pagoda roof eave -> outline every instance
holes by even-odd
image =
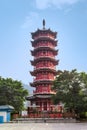
[[[33,96],[30,96],[26,97],[26,100],[32,100],[36,98],[34,94]]]
[[[55,41],[51,39],[46,38],[42,39],[43,38],[39,39],[41,38],[34,40],[36,41],[31,41],[33,47],[35,47],[35,44],[39,41],[48,40],[52,42],[55,47],[57,46],[58,40],[55,40]]]
[[[40,80],[38,81],[34,81],[36,82],[30,83],[31,88],[32,87],[36,87],[37,85],[44,84],[51,84],[52,86],[53,82],[54,81],[48,80],[41,80],[43,81]]]
[[[34,56],[36,55],[36,52],[40,49],[33,51],[31,49],[31,55]],[[55,56],[58,54],[58,50],[56,50],[53,52]]]
[[[50,47],[39,47],[33,50],[31,50],[31,55],[32,53],[33,57],[38,50],[40,51],[41,50],[42,52],[43,48],[45,50],[54,51],[52,52],[56,55],[58,53],[58,49],[56,50]]]
[[[51,61],[55,64],[53,65],[58,65],[59,61],[60,60],[56,60],[52,58],[48,57],[41,57],[34,60],[35,61],[30,61],[33,66],[35,66],[38,61],[47,60]]]
[[[52,42],[54,45],[57,44],[58,40],[45,36],[41,37],[39,37],[36,39],[31,41],[31,43],[35,43],[39,41],[45,41],[43,40],[47,41],[45,40]]]
[[[54,94],[49,93],[49,94],[44,93],[46,94],[39,94],[27,97],[26,96],[26,100],[31,100],[40,99],[38,98],[43,99],[52,98],[50,97]]]
[[[57,32],[52,31],[50,28],[48,29],[38,29],[34,32],[31,32],[32,38],[37,34],[40,32],[49,32],[53,35],[54,35],[56,39]]]
[[[57,75],[57,71],[55,69],[47,68],[39,68],[37,69],[33,70],[35,71],[30,71],[30,72],[32,76],[37,76],[35,75],[39,72],[44,72],[42,71],[54,73],[54,75]]]

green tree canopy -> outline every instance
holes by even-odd
[[[64,70],[66,71],[59,71],[59,75],[57,76],[55,82],[54,80],[54,84],[52,88],[52,89],[56,91],[56,95],[55,95],[52,97],[55,104],[57,104],[61,101],[63,104],[64,102],[64,107],[71,111],[73,111],[78,114],[84,112],[86,112],[87,110],[87,74],[84,72],[80,72],[79,74],[75,68],[74,70],[70,71]]]
[[[21,82],[16,80],[14,80],[10,78],[5,78],[7,79],[0,77],[0,105],[8,105],[6,104],[11,105],[15,108],[15,112],[17,112],[21,111],[24,107],[25,96],[29,95],[28,94],[28,90],[24,89],[24,87],[23,87]]]

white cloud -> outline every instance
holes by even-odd
[[[34,12],[29,12],[31,13],[27,16],[26,17],[23,24],[22,23],[21,28],[25,29],[28,28],[33,27],[37,22],[39,18],[39,17],[38,13]]]
[[[76,3],[80,1],[81,0],[36,0],[36,5],[38,9],[45,9],[52,6],[59,8],[61,8],[65,5],[71,5]]]

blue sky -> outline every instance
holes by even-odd
[[[87,53],[87,0],[0,0],[0,76],[4,77],[5,78],[10,77],[17,80],[21,81],[26,84],[27,84],[33,80],[32,76],[30,75],[29,71],[33,70],[33,68],[30,63],[30,62],[33,58],[30,53],[30,50],[34,49],[31,46],[30,39],[31,41],[31,34],[29,33],[36,31],[38,27],[39,28],[42,28],[42,23],[43,17],[46,21],[46,28],[50,28],[54,31],[58,32],[57,38],[59,42],[58,45],[59,46],[55,49],[59,49],[59,55],[55,58],[60,60],[59,65],[55,68],[63,70],[71,70],[76,68],[79,71],[83,71],[87,72],[87,57],[86,59]]]

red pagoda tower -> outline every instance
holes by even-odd
[[[55,48],[57,45],[57,39],[56,41],[57,32],[53,32],[52,30],[48,29],[45,28],[45,20],[43,20],[43,28],[41,29],[39,29],[35,32],[31,33],[32,37],[33,40],[31,41],[32,45],[33,49],[34,48],[31,52],[31,53],[35,60],[31,61],[32,66],[34,66],[34,70],[31,72],[30,72],[33,77],[34,75],[34,79],[33,83],[30,83],[31,86],[36,88],[35,89],[33,92],[33,96],[27,97],[26,99],[30,101],[30,106],[32,107],[36,106],[39,112],[46,111],[48,111],[47,112],[52,110],[52,106],[53,106],[51,98],[52,95],[56,93],[55,92],[51,90],[52,85],[56,75],[57,75],[56,66],[57,64],[58,66],[58,60],[55,59],[55,56],[57,56],[58,50],[55,49]],[[28,113],[29,111],[31,109],[28,109]]]

